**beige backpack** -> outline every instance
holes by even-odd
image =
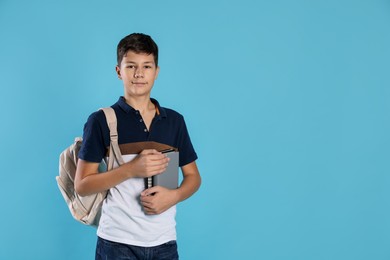
[[[78,221],[87,225],[98,226],[101,213],[102,204],[107,195],[107,191],[102,192],[86,196],[81,196],[75,191],[74,182],[78,158],[78,153],[82,143],[82,138],[78,136],[73,144],[66,149],[60,154],[59,165],[59,176],[56,176],[56,180],[59,188],[68,206],[72,216]],[[110,131],[110,144],[108,160],[102,160],[99,166],[99,172],[101,173],[107,170],[112,170],[115,159],[119,165],[124,164],[118,144],[117,123],[115,112],[111,107],[107,108],[101,108],[104,112]]]

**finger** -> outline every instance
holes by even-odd
[[[146,159],[149,161],[161,161],[168,162],[170,158],[168,157],[164,154],[148,154],[150,155],[146,155]]]
[[[158,159],[152,160],[150,159],[145,162],[145,165],[148,166],[158,166],[165,165],[166,163],[166,166],[169,162],[168,158],[160,158],[162,159]]]
[[[156,193],[160,191],[160,186],[155,186],[150,188],[149,188],[145,190],[141,193],[141,196],[146,197],[145,199],[147,202],[149,198],[148,196]]]
[[[154,212],[154,215],[156,211],[151,205],[145,204],[147,205],[143,205],[143,209],[145,212],[145,213],[149,214],[153,214]]]
[[[159,152],[155,149],[147,149],[143,150],[140,154],[145,155],[160,154],[161,154],[163,153]]]
[[[151,210],[145,210],[145,214],[148,215],[156,215],[155,211]]]
[[[148,176],[151,176],[159,174],[164,172],[166,169],[168,165],[166,164],[162,164],[158,165],[150,165],[146,166],[145,171],[147,172]]]
[[[144,208],[148,208],[151,209],[152,205],[150,202],[145,201],[141,201],[141,203]]]
[[[144,207],[144,209],[145,213],[149,215],[153,215],[157,214],[158,211],[154,208],[150,207]]]
[[[163,155],[161,156],[163,157],[158,157],[147,155],[143,155],[145,156],[141,156],[140,159],[145,167],[154,167],[154,166],[158,167],[168,163],[169,161],[170,160]]]

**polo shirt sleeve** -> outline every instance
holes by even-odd
[[[90,115],[84,127],[83,140],[81,148],[78,157],[83,160],[90,162],[94,162],[99,163],[104,157],[106,153],[106,147],[108,147],[107,141],[105,137],[108,133],[108,128],[105,117],[102,111],[97,111]]]
[[[194,161],[198,158],[196,153],[194,149],[189,135],[185,121],[183,116],[181,116],[180,119],[179,131],[178,136],[178,140],[179,160],[179,166],[181,167],[186,165]]]

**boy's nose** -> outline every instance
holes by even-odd
[[[137,69],[135,72],[134,77],[137,78],[143,77],[143,71],[141,69]]]

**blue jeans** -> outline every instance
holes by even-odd
[[[97,243],[96,250],[95,260],[147,260],[179,260],[176,241],[171,241],[161,245],[152,247],[143,247],[135,246],[113,242],[98,237]]]

